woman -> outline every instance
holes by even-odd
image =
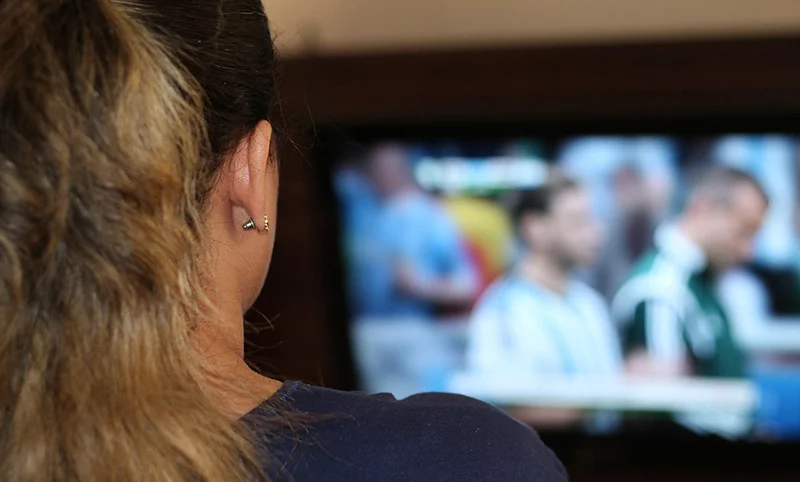
[[[242,481],[256,478],[303,481],[410,480],[563,480],[563,468],[532,431],[482,403],[459,397],[426,394],[403,401],[333,391],[290,382],[281,384],[252,372],[243,361],[243,315],[259,292],[267,272],[274,241],[278,180],[275,94],[273,47],[260,0],[0,0],[0,428],[0,481]]]

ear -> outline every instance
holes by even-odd
[[[241,140],[230,160],[233,171],[233,176],[230,195],[233,205],[245,211],[241,216],[233,216],[244,224],[250,217],[254,220],[257,226],[261,227],[261,221],[268,210],[267,201],[268,197],[266,192],[268,183],[267,175],[270,158],[272,134],[272,128],[271,123],[261,120],[251,132]]]

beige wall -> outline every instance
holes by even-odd
[[[763,35],[800,32],[800,0],[433,0],[264,0],[280,45],[285,53],[290,54],[311,50],[328,52],[477,46],[528,43],[544,43],[601,40],[605,41],[650,38],[684,38],[735,35]]]

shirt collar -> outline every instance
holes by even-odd
[[[566,288],[563,294],[551,290],[534,281],[530,280],[523,276],[519,270],[515,270],[509,278],[519,284],[533,290],[543,296],[561,301],[567,300],[573,297],[580,286],[580,282],[571,277],[568,281]]]
[[[698,245],[682,232],[676,224],[668,224],[657,229],[654,240],[656,248],[667,256],[673,261],[691,273],[698,273],[704,270],[707,265],[707,259],[705,254],[699,245]]]

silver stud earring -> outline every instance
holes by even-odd
[[[243,226],[243,228],[246,232],[248,230],[257,229],[254,221],[251,217]]]

